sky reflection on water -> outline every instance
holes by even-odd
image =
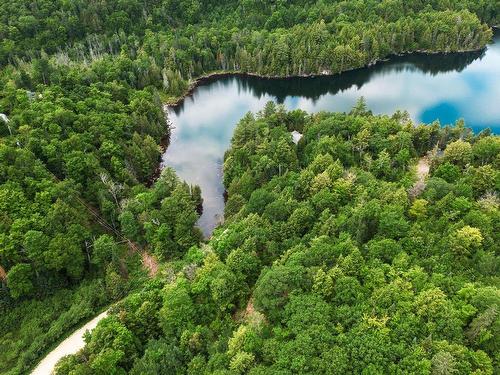
[[[331,77],[301,78],[273,80],[248,77],[234,77],[218,79],[199,87],[179,106],[169,110],[169,117],[174,127],[171,136],[171,143],[163,157],[163,164],[174,168],[180,177],[189,183],[201,186],[204,202],[204,211],[199,223],[205,235],[209,235],[222,217],[224,207],[222,177],[222,164],[224,152],[228,149],[234,128],[238,120],[248,111],[257,112],[270,100],[282,103],[289,109],[302,109],[309,112],[328,111],[349,111],[360,96],[364,96],[370,109],[377,114],[391,114],[398,109],[407,110],[414,121],[428,123],[438,119],[444,124],[454,123],[458,118],[464,118],[467,125],[477,132],[489,126],[494,133],[500,132],[500,35],[496,33],[495,42],[484,52],[450,55],[396,57],[385,63]]]

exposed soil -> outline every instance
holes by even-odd
[[[148,273],[150,277],[154,277],[157,273],[159,268],[158,263],[154,256],[151,255],[145,251],[143,251],[142,254],[142,261],[143,265],[148,271]]]
[[[429,162],[427,157],[422,157],[419,161],[417,165],[417,170],[418,182],[424,183],[425,180],[429,173],[430,167]]]
[[[429,161],[427,157],[421,157],[418,162],[416,172],[417,176],[417,180],[413,186],[409,191],[410,197],[414,198],[418,196],[425,190],[426,184],[426,179],[429,174],[430,168]]]

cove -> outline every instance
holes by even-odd
[[[397,110],[407,110],[415,123],[440,121],[442,125],[452,124],[461,117],[476,132],[489,128],[495,133],[500,132],[500,34],[497,29],[492,44],[484,51],[455,54],[436,54],[432,55],[416,54],[397,56],[371,67],[346,72],[339,75],[303,78],[270,79],[239,75],[204,80],[191,94],[177,105],[167,109],[172,128],[169,145],[162,157],[162,166],[172,167],[182,180],[201,186],[203,199],[203,212],[198,224],[207,238],[222,219],[224,207],[222,176],[222,166],[224,153],[228,148],[237,121],[249,111],[255,112],[261,110],[267,101],[272,100],[282,104],[288,109],[302,109],[309,112],[328,111],[348,112],[359,98],[363,95],[369,108],[376,114],[391,114]]]

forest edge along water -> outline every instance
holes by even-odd
[[[339,74],[281,78],[275,77],[260,77],[253,74],[224,72],[213,73],[193,81],[184,97],[171,103],[166,108],[172,127],[168,146],[162,158],[161,168],[171,166],[184,181],[201,186],[204,201],[203,213],[198,223],[207,238],[222,219],[224,207],[222,166],[224,153],[228,149],[235,123],[248,111],[257,112],[269,100],[284,104],[287,109],[302,109],[309,112],[328,111],[349,111],[359,97],[364,96],[368,105],[375,113],[389,114],[399,110],[407,110],[415,123],[439,121],[442,125],[453,124],[460,118],[464,118],[467,125],[477,131],[489,127],[496,133],[500,124],[500,111],[495,103],[499,96],[500,78],[500,33],[496,29],[493,42],[485,50],[457,53],[415,53],[393,56],[372,66],[347,71]]]
[[[0,9],[2,17],[0,56],[0,152],[0,280],[0,373],[25,374],[90,318],[99,321],[78,353],[60,359],[56,374],[90,373],[255,372],[325,373],[334,358],[338,372],[492,372],[496,363],[494,318],[498,313],[495,280],[497,192],[499,137],[485,132],[473,136],[461,121],[454,127],[411,123],[441,119],[444,125],[462,117],[478,129],[498,124],[498,114],[491,102],[498,92],[484,66],[499,61],[482,52],[494,36],[491,27],[500,23],[495,0],[427,1],[264,1],[258,0],[81,2],[49,1],[4,0]],[[195,78],[212,72],[247,71],[266,76],[223,76],[192,88],[191,96],[171,110],[172,134],[163,109],[168,99],[182,96]],[[414,201],[409,191],[417,179],[417,159],[427,156],[431,167],[426,179],[423,160],[420,182],[428,186]],[[460,57],[399,56],[410,51],[471,52]],[[382,300],[403,279],[408,294]],[[163,153],[163,171],[158,179],[150,181]],[[407,334],[381,338],[386,328]],[[471,117],[463,100],[481,116]],[[108,316],[100,321],[98,315],[111,305]],[[77,343],[69,342],[69,351],[77,350]],[[205,241],[200,226],[211,239]]]
[[[273,100],[292,108],[301,108],[308,105],[314,110],[348,110],[359,96],[366,96],[370,107],[377,111],[370,101],[370,95],[359,91],[379,75],[412,73],[416,71],[431,78],[463,71],[473,63],[486,60],[489,56],[494,58],[500,56],[498,30],[494,38],[496,43],[481,51],[461,53],[428,55],[419,53],[393,57],[388,61],[384,61],[370,67],[358,69],[332,76],[326,76],[291,78],[259,78],[239,73],[225,73],[203,78],[197,81],[191,92],[174,106],[169,106],[164,109],[169,112],[172,129],[170,136],[164,138],[164,153],[161,167],[169,166],[174,168],[181,178],[192,184],[200,184],[204,197],[204,212],[198,223],[207,238],[222,217],[224,206],[224,189],[222,181],[222,161],[237,121],[247,112],[260,110],[267,100]],[[45,373],[50,373],[58,359],[67,354],[76,353],[82,346],[80,342],[81,334],[88,328],[93,328],[105,316],[104,312],[76,331],[54,349],[37,365],[38,370],[42,365]],[[220,141],[217,148],[207,156],[216,158],[210,161],[208,170],[203,163],[208,160],[176,159],[172,156],[196,155],[197,149],[186,147],[194,144],[206,149],[210,149],[210,144],[204,144],[204,140],[209,142],[206,131],[208,126],[212,131],[223,130],[212,137]],[[237,94],[248,95],[236,103],[237,110],[234,114],[221,111],[221,107],[216,106],[207,112],[207,106],[194,110],[195,102],[204,101],[209,97],[220,103],[225,103],[232,99],[232,105]],[[188,130],[191,124],[205,125],[194,129],[198,136],[191,145],[185,143],[192,134],[179,134],[179,130]],[[338,108],[322,107],[321,100],[323,96],[331,103],[341,102],[346,107]],[[197,175],[186,174],[186,164],[178,164],[179,161],[198,163],[194,171]],[[345,102],[339,97],[350,90],[354,91],[352,100]],[[180,116],[197,112],[203,115],[201,120],[195,116],[186,121]],[[208,188],[204,186],[203,176],[200,171],[211,177]],[[68,350],[66,343],[79,341]],[[207,198],[206,190],[212,190],[215,194]],[[384,108],[381,113],[393,112],[392,108]],[[495,117],[496,125],[500,126],[500,117]],[[398,109],[405,110],[407,106],[400,104]],[[205,118],[214,113],[211,120],[207,122]],[[379,95],[386,94],[386,90],[378,92]],[[500,65],[496,65],[496,72],[500,71]],[[216,93],[226,95],[216,96],[212,90]],[[498,127],[492,130],[498,133]]]
[[[445,58],[448,56],[458,56],[466,54],[479,54],[487,49],[487,47],[479,49],[464,50],[457,52],[443,52],[423,51],[406,52],[397,54],[393,54],[386,57],[375,60],[363,67],[349,68],[341,72],[335,73],[325,70],[320,73],[313,73],[309,74],[284,76],[278,75],[265,75],[249,72],[227,70],[211,72],[196,78],[190,83],[183,94],[177,97],[171,98],[166,100],[165,105],[169,108],[173,108],[182,104],[186,98],[190,97],[198,87],[209,84],[219,79],[236,77],[241,78],[253,77],[258,79],[275,81],[284,80],[303,79],[336,77],[348,73],[369,69],[379,64],[393,61],[398,58],[409,58],[413,56],[433,56],[441,58]],[[493,30],[499,31],[498,26],[494,26]]]

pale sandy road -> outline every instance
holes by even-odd
[[[88,330],[95,328],[99,321],[108,315],[108,311],[105,311],[74,332],[47,355],[36,367],[32,372],[31,375],[51,375],[57,362],[63,357],[70,354],[74,354],[84,347],[83,334]]]
[[[51,375],[58,361],[63,357],[70,354],[74,354],[84,347],[85,343],[83,339],[83,334],[88,330],[90,331],[96,327],[99,321],[108,315],[108,311],[105,311],[74,332],[49,353],[47,356],[42,359],[31,373],[31,375]],[[155,258],[145,251],[142,254],[143,265],[148,271],[149,275],[153,277],[158,271],[158,264]],[[136,250],[135,244],[132,250]],[[129,245],[134,243],[129,241]]]

